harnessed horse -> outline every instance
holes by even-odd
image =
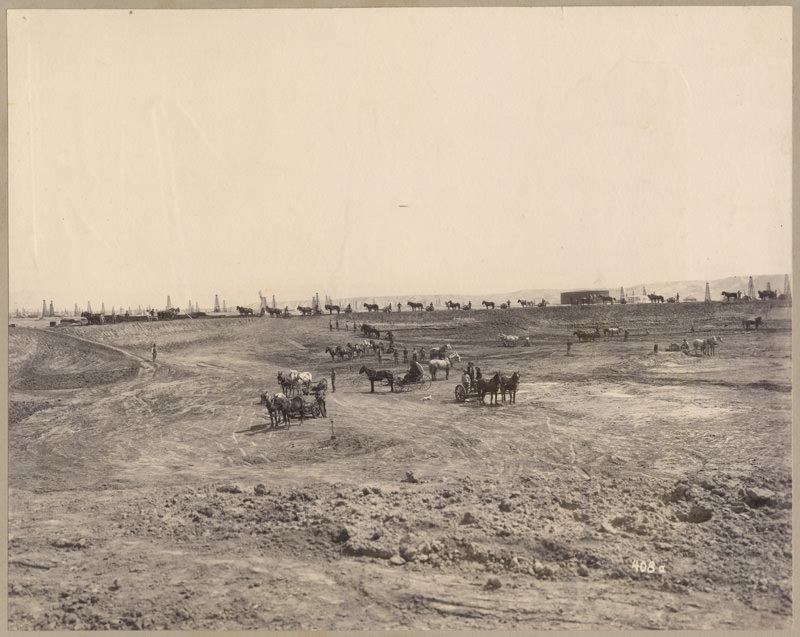
[[[390,392],[393,392],[394,376],[391,371],[385,370],[375,370],[362,366],[358,374],[365,374],[370,381],[371,387],[371,393],[374,393],[374,387],[375,381],[384,381],[390,386]]]
[[[502,401],[505,402],[506,398],[506,393],[508,390],[509,396],[509,402],[514,404],[520,376],[519,371],[516,371],[509,377],[502,375],[500,378],[500,384],[502,396]]]
[[[476,382],[476,387],[478,391],[478,396],[480,404],[485,404],[485,397],[486,393],[490,393],[490,404],[494,404],[497,405],[497,395],[501,385],[501,380],[500,373],[496,372],[488,382],[485,378],[478,379]]]

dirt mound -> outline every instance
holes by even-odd
[[[68,337],[58,333],[41,330],[19,329],[9,333],[10,385],[21,390],[44,389],[70,389],[118,382],[136,376],[140,367],[138,362],[125,354],[99,345]]]

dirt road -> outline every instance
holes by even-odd
[[[358,316],[412,349],[450,344],[462,357],[451,376],[414,391],[393,393],[378,383],[374,394],[358,368],[377,359],[332,361],[324,347],[362,341],[360,334],[329,329],[329,316],[285,319],[236,318],[59,328],[9,327],[9,629],[323,629],[788,628],[791,616],[791,310],[779,304],[759,304],[763,329],[744,331],[740,317],[753,307],[713,304],[447,312]],[[296,368],[327,379],[336,368],[336,392],[326,394],[328,419],[293,420],[289,429],[268,427],[259,394],[278,391],[277,372]],[[521,372],[517,403],[488,406],[454,400],[454,389],[468,360],[481,366],[483,374]],[[723,339],[714,357],[663,352],[668,344],[716,335]],[[578,343],[572,333],[597,326],[626,328],[630,335]],[[499,332],[531,338],[531,347],[501,347]],[[385,357],[381,367],[402,373],[408,368]],[[157,342],[160,355],[154,365],[148,351]]]

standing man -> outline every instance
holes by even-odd
[[[332,331],[333,330],[333,326],[331,321],[329,319],[329,331]]]
[[[153,363],[155,363],[157,356],[157,347],[155,343],[153,343],[152,348],[151,350]]]
[[[339,326],[338,317],[335,322],[336,326],[336,329],[339,330]]]
[[[318,406],[320,410],[321,415],[325,418],[327,415],[325,400],[325,391],[320,391],[315,393],[315,399]]]
[[[403,351],[403,362],[406,363],[408,362],[408,351],[406,346],[404,346]]]
[[[393,353],[394,363],[397,364],[398,364],[399,360],[399,353],[397,349],[395,348],[393,348]]]
[[[335,391],[335,383],[336,375],[335,370],[333,367],[331,370],[331,381],[332,393],[336,392]]]

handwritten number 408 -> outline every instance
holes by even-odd
[[[642,573],[653,573],[657,572],[663,574],[666,570],[664,565],[657,565],[652,561],[639,560],[635,559],[630,563],[633,569]]]

